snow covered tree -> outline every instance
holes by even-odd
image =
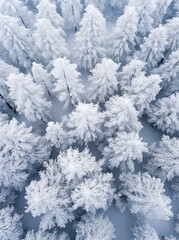
[[[23,25],[27,28],[31,28],[33,24],[33,20],[34,18],[32,12],[30,12],[23,2],[19,0],[1,0],[0,3],[0,13],[4,15],[8,15],[14,17],[14,18],[18,18]]]
[[[145,75],[145,71],[144,71],[146,63],[142,62],[142,61],[135,58],[128,63],[128,64],[123,67],[121,72],[118,73],[119,84],[122,91],[125,92],[128,87],[131,86],[131,82],[133,78],[137,78]]]
[[[179,75],[179,49],[175,51],[174,51],[170,54],[168,59],[166,60],[164,64],[163,64],[158,68],[154,70],[154,72],[160,75],[162,79],[162,86],[167,88],[166,90],[170,93],[171,90],[173,90],[175,92],[179,90],[179,85],[178,81]],[[168,89],[169,87],[170,89]]]
[[[30,31],[23,26],[18,19],[7,15],[4,15],[0,14],[0,41],[3,46],[8,52],[10,56],[13,63],[18,66],[24,67],[28,69],[31,65],[34,58],[34,46],[32,38],[30,35]]]
[[[50,229],[56,226],[63,228],[69,221],[73,220],[73,210],[71,206],[70,192],[70,188],[66,183],[64,176],[61,172],[59,165],[56,160],[50,160],[49,162],[44,164],[46,170],[40,172],[40,181],[33,180],[30,184],[26,189],[26,195],[25,197],[27,201],[28,206],[26,212],[31,212],[32,217],[41,216],[40,228],[43,230]]]
[[[82,203],[81,207],[90,208],[95,210],[99,208],[106,208],[112,202],[114,190],[111,185],[112,183],[112,174],[101,174],[101,169],[102,161],[97,162],[95,158],[89,152],[87,148],[81,152],[77,149],[70,148],[64,152],[60,152],[57,160],[51,160],[43,165],[47,169],[40,172],[40,181],[32,181],[30,185],[26,189],[26,198],[28,205],[27,212],[31,212],[34,217],[41,216],[41,221],[40,226],[43,230],[50,229],[56,226],[65,227],[67,222],[73,220],[73,210],[79,207],[80,199],[84,192],[80,191],[83,188],[84,180],[86,184],[87,182],[86,191],[88,191],[88,184],[91,183],[89,191],[89,201]],[[71,204],[74,203],[73,209]],[[73,203],[72,201],[72,194],[73,195]],[[99,198],[99,203],[97,203]]]
[[[172,94],[171,96],[159,99],[156,103],[151,105],[151,108],[149,112],[148,113],[148,118],[149,122],[163,131],[165,131],[172,134],[179,131],[179,120],[178,122],[179,116],[179,110],[178,106],[179,102],[179,93],[175,93],[177,94]]]
[[[54,122],[50,121],[47,125],[45,138],[48,140],[51,147],[54,146],[57,148],[63,149],[62,150],[67,148],[68,144],[68,138],[67,133],[63,128],[63,123]]]
[[[153,27],[154,23],[153,14],[156,8],[156,0],[137,0],[139,1],[133,0],[129,0],[129,2],[128,6],[134,6],[136,9],[138,13],[139,18],[138,25],[138,30],[142,35],[146,36],[148,33]]]
[[[150,219],[158,219],[169,220],[173,215],[172,211],[171,210],[171,201],[169,197],[165,195],[164,194],[165,190],[164,188],[164,184],[160,179],[153,177],[152,177],[147,173],[140,173],[140,172],[137,174],[131,174],[129,173],[120,175],[121,187],[120,194],[121,194],[127,197],[127,200],[129,204],[131,213],[136,213],[134,214],[140,213],[146,217]]]
[[[179,17],[179,4],[178,0],[174,0],[174,8],[176,12],[176,13]]]
[[[46,143],[45,139],[32,133],[32,128],[27,128],[24,122],[20,124],[14,118],[9,122],[5,122],[0,128],[0,161],[0,186],[10,187],[14,188],[18,190],[22,190],[24,186],[29,173],[33,170],[33,168],[38,166],[44,161],[48,160],[50,154],[50,150]]]
[[[82,94],[83,96],[84,91],[84,87],[80,78],[80,73],[76,70],[77,66],[76,64],[70,64],[70,61],[66,58],[59,58],[53,61],[53,69],[51,72],[53,76],[56,80],[55,84],[55,87],[53,91],[57,93],[60,102],[64,102],[64,106],[66,109],[69,104],[76,105],[81,99]]]
[[[141,141],[142,140],[136,132],[129,133],[123,132],[119,132],[116,138],[110,138],[106,141],[108,141],[108,146],[106,146],[102,152],[104,159],[108,162],[110,167],[112,168],[120,166],[124,171],[127,167],[130,171],[134,171],[134,161],[137,160],[138,162],[142,162],[143,155],[143,152],[147,152],[147,144]]]
[[[107,129],[106,131],[109,136],[115,135],[118,131],[121,132],[128,132],[126,133],[133,132],[138,132],[141,130],[142,126],[138,119],[138,113],[134,107],[130,99],[125,97],[121,97],[117,95],[116,95],[112,97],[105,103],[106,110],[105,114],[106,118],[104,124]]]
[[[155,67],[157,67],[160,62],[164,57],[164,53],[167,47],[168,41],[167,43],[167,38],[166,27],[161,25],[159,27],[152,30],[151,31],[148,36],[144,38],[144,42],[140,47],[140,51],[137,52],[136,55],[139,59],[147,63],[147,69],[150,70]]]
[[[175,17],[167,21],[166,25],[165,25],[166,27],[168,39],[168,50],[171,51],[176,51],[179,47],[179,16],[177,17]]]
[[[103,11],[105,7],[105,4],[107,0],[84,0],[84,2],[85,6],[89,5],[93,5],[101,11]]]
[[[29,73],[27,76],[21,73],[17,73],[19,74],[11,74],[8,78],[7,84],[10,90],[10,96],[13,100],[17,108],[17,110],[20,114],[23,113],[28,120],[32,122],[39,120],[47,121],[47,120],[50,116],[49,110],[51,107],[51,103],[45,99],[43,88],[39,85],[33,82],[33,80]]]
[[[85,12],[81,21],[80,24],[81,27],[78,33],[76,33],[75,46],[76,51],[75,53],[78,66],[89,70],[93,69],[97,62],[98,63],[105,55],[105,50],[104,45],[106,41],[107,34],[106,25],[106,21],[100,11],[97,9],[92,5],[88,5],[85,10]]]
[[[83,216],[81,220],[77,225],[76,231],[77,235],[76,236],[76,240],[100,240],[109,240],[116,239],[114,226],[113,225],[111,221],[110,221],[108,217],[101,215],[103,214],[93,215],[87,214]]]
[[[114,192],[115,190],[112,186],[113,179],[113,175],[110,173],[101,173],[96,175],[89,179],[85,179],[82,183],[76,186],[71,195],[73,203],[74,203],[73,206],[74,210],[81,208],[88,212],[94,213],[99,209],[107,210],[107,209],[111,204],[113,200],[114,196]]]
[[[7,79],[9,75],[10,74],[14,73],[18,73],[19,72],[17,68],[13,67],[13,66],[8,64],[1,60],[0,61],[0,97],[1,105],[4,104],[9,108],[12,110],[14,110],[15,107],[13,102],[9,95],[9,90],[7,84]]]
[[[162,23],[163,20],[165,15],[167,12],[167,10],[172,1],[173,0],[156,0],[155,3],[155,10],[153,14],[154,23],[154,27],[156,27],[161,23]]]
[[[153,146],[151,154],[151,158],[148,163],[147,168],[151,174],[159,177],[163,180],[165,181],[166,179],[170,181],[175,177],[179,177],[179,139],[175,138],[176,137],[172,138],[166,135],[164,135],[159,143],[159,147],[157,146]]]
[[[133,78],[131,82],[131,86],[126,89],[127,96],[131,99],[134,105],[139,112],[141,117],[145,110],[148,110],[149,108],[150,103],[156,99],[156,95],[159,93],[160,89],[161,89],[160,84],[162,81],[162,80],[160,76],[155,74],[156,75],[151,75],[147,77],[145,76],[140,76],[136,78]]]
[[[3,127],[9,120],[9,116],[7,114],[3,113],[1,113],[0,116],[0,127]]]
[[[34,230],[32,230],[28,231],[24,239],[22,240],[58,240],[56,239],[61,240],[69,240],[69,239],[68,235],[64,232],[62,234],[58,234],[55,232],[51,233],[42,231],[42,229],[39,229],[38,232],[34,232]]]
[[[7,63],[12,65],[13,63],[10,55],[7,49],[3,46],[2,42],[0,42],[0,47],[1,55],[0,53],[1,60],[2,60]]]
[[[117,73],[118,67],[119,69],[119,64],[114,63],[111,59],[103,58],[101,61],[101,63],[98,63],[92,71],[92,76],[89,77],[89,80],[91,84],[89,91],[90,96],[90,100],[91,100],[94,102],[105,102],[106,99],[115,93],[118,88]]]
[[[49,0],[43,0],[38,2],[38,4],[37,8],[38,12],[36,15],[37,22],[36,25],[36,32],[37,36],[35,38],[38,42],[38,35],[40,40],[37,44],[41,52],[42,55],[41,57],[39,53],[39,59],[43,56],[44,59],[47,64],[50,60],[56,58],[60,56],[68,56],[69,54],[66,43],[65,39],[66,35],[63,29],[64,25],[64,23],[63,19],[60,15],[56,10],[57,5],[56,7],[57,2]],[[42,32],[41,30],[42,27]]]
[[[91,155],[88,148],[86,148],[81,152],[80,153],[78,149],[72,149],[71,147],[65,152],[61,152],[58,156],[58,161],[60,165],[62,173],[64,174],[66,179],[67,179],[67,182],[71,185],[72,183],[77,184],[81,181],[83,181],[84,177],[91,177],[95,174],[101,172],[102,168],[101,169],[102,162],[99,161],[97,162],[94,156]]]
[[[43,18],[38,18],[35,24],[36,28],[35,33],[34,31],[33,36],[37,46],[39,49],[45,63],[45,64],[49,64],[50,61],[59,57],[64,57],[69,55],[69,53],[65,39],[65,37],[61,35],[61,31],[62,31],[60,27],[56,28],[52,25],[49,19]]]
[[[177,240],[177,238],[172,235],[168,236],[164,236],[162,240]]]
[[[130,0],[111,0],[109,1],[111,6],[115,8],[124,9],[125,5],[127,5],[129,1]]]
[[[66,27],[70,29],[74,28],[76,32],[81,18],[81,13],[83,9],[83,7],[81,1],[82,0],[61,0],[60,5],[61,3],[61,6],[62,14],[66,24]]]
[[[21,216],[14,212],[14,208],[9,206],[7,206],[7,207],[0,210],[0,239],[3,240],[9,240],[11,239],[15,240],[19,240],[21,237],[23,233],[22,224],[20,220],[21,218]]]
[[[123,15],[118,18],[115,28],[114,28],[110,37],[110,45],[109,54],[114,61],[119,63],[120,62],[124,62],[128,56],[129,57],[134,52],[137,41],[137,34],[136,36],[137,30],[137,25],[139,20],[138,17],[135,7],[126,7]]]
[[[69,136],[72,142],[77,141],[82,144],[84,143],[86,145],[90,142],[96,140],[97,136],[101,133],[101,128],[100,130],[101,125],[103,122],[103,115],[99,110],[99,105],[90,103],[89,104],[81,103],[81,102],[77,105],[76,109],[69,114],[66,120],[66,124],[69,129]]]
[[[144,225],[140,225],[134,228],[133,231],[134,236],[133,240],[160,240],[158,236],[156,231],[148,224],[142,224]]]
[[[33,62],[31,70],[32,72],[32,76],[35,82],[40,85],[43,86],[44,90],[47,91],[48,94],[51,95],[51,92],[53,88],[53,79],[51,75],[51,74],[48,73],[46,69],[45,70],[42,64],[39,64],[35,62]]]
[[[63,19],[60,15],[56,10],[56,5],[50,1],[48,0],[40,0],[38,5],[37,8],[38,12],[36,16],[37,19],[45,18],[45,19],[49,20],[53,27],[58,28],[60,32],[60,35],[65,37],[65,32],[63,30],[64,23]]]
[[[10,188],[6,188],[1,186],[0,191],[0,209],[5,208],[3,207],[7,207],[7,205],[13,204],[15,200],[16,196],[16,195],[12,189]]]

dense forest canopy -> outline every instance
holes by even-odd
[[[179,232],[179,87],[179,0],[0,0],[0,163],[0,240],[7,240],[129,240],[177,240]]]

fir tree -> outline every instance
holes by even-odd
[[[119,72],[118,76],[120,88],[121,88],[122,92],[126,93],[126,89],[131,86],[131,83],[133,78],[137,78],[145,75],[145,71],[144,71],[146,63],[142,62],[142,61],[135,58],[128,63],[128,64],[123,67],[121,72]]]
[[[14,211],[14,207],[7,206],[7,207],[0,210],[0,239],[3,240],[8,240],[12,239],[15,240],[19,240],[21,237],[23,233],[22,224],[20,220],[21,218],[22,217],[19,215]]]
[[[164,240],[177,240],[177,238],[172,235],[168,236],[164,236],[163,239]]]
[[[67,0],[62,0],[60,4],[61,4],[62,14],[64,18],[66,25],[67,28],[71,29],[74,28],[76,32],[81,18],[81,13],[83,8],[82,5],[81,0],[71,0],[65,1]]]
[[[34,38],[37,46],[39,49],[45,63],[45,64],[49,63],[49,61],[53,60],[59,57],[64,57],[69,55],[69,50],[68,52],[67,45],[65,39],[65,37],[61,35],[61,28],[55,28],[48,19],[44,18],[38,18],[35,24],[36,28],[36,29],[33,35]]]
[[[39,232],[34,232],[34,230],[32,230],[28,231],[24,239],[22,240],[50,240],[48,239],[53,240],[70,240],[67,234],[64,231],[62,234],[58,234],[55,232],[51,233],[43,231],[42,230],[41,228],[40,230],[37,231]]]
[[[55,87],[53,91],[57,93],[60,102],[64,102],[64,107],[66,107],[70,104],[75,105],[81,100],[81,96],[83,95],[84,91],[84,87],[80,78],[80,73],[76,70],[77,66],[76,64],[70,64],[70,61],[66,58],[59,58],[53,61],[53,67],[52,74],[56,80],[55,84]]]
[[[110,37],[110,47],[109,54],[114,61],[120,63],[118,62],[123,62],[127,59],[126,58],[133,54],[137,41],[137,34],[136,36],[137,30],[137,25],[139,20],[138,17],[137,13],[134,7],[126,7],[123,15],[118,18],[115,28],[114,28]]]
[[[11,74],[8,78],[7,84],[10,90],[10,96],[13,100],[17,108],[17,110],[20,114],[23,113],[28,120],[32,122],[39,120],[47,121],[49,119],[50,115],[49,110],[51,107],[51,103],[45,99],[43,88],[39,85],[33,82],[33,80],[29,74],[27,75],[21,74],[23,73],[19,73],[17,74]]]
[[[140,115],[141,116],[145,111],[149,109],[150,103],[155,100],[156,96],[159,92],[161,88],[160,85],[160,84],[162,81],[160,77],[161,76],[154,74],[156,75],[151,75],[147,77],[143,76],[140,76],[136,78],[133,78],[131,82],[131,86],[126,90],[127,95],[132,101],[137,110],[139,111]]]
[[[13,63],[18,66],[24,67],[28,69],[29,69],[31,65],[34,58],[34,49],[32,37],[30,35],[30,31],[23,26],[18,19],[7,15],[4,15],[0,14],[0,40],[2,45],[8,52],[10,56]]]
[[[172,1],[173,0],[157,0],[155,4],[155,10],[153,14],[154,22],[154,26],[156,27],[160,24],[161,24],[164,18],[165,14],[166,14],[169,7]]]
[[[179,139],[175,138],[176,137],[172,138],[166,135],[164,135],[159,143],[159,147],[157,146],[153,146],[151,154],[151,158],[148,163],[147,168],[151,174],[161,178],[164,182],[167,178],[167,180],[171,181],[175,176],[179,177],[179,156],[178,152],[179,148]]]
[[[176,51],[179,47],[179,16],[175,17],[167,21],[166,25],[165,25],[166,27],[168,39],[168,50],[171,51]]]
[[[133,132],[138,132],[141,130],[142,126],[138,119],[138,113],[134,107],[130,99],[126,97],[121,97],[116,95],[112,97],[107,101],[105,105],[106,109],[105,115],[106,117],[105,122],[104,124],[107,129],[107,135],[111,136],[116,134],[116,132],[123,132],[123,131],[128,133]]]
[[[173,215],[171,209],[171,202],[170,198],[165,195],[164,194],[165,191],[163,181],[162,183],[160,179],[153,177],[152,177],[147,173],[140,173],[136,174],[131,174],[129,173],[120,175],[121,184],[121,189],[120,194],[125,195],[129,204],[131,213],[136,213],[134,214],[140,213],[145,217],[149,218],[150,219],[158,219],[169,220]]]
[[[75,45],[76,53],[76,60],[79,67],[83,67],[83,68],[91,70],[105,55],[105,50],[104,45],[106,41],[106,37],[107,33],[106,28],[106,22],[101,12],[92,5],[88,5],[85,10],[85,12],[81,21],[80,24],[81,27],[78,33],[76,33]]]
[[[59,156],[58,157],[58,161],[60,165],[62,173],[63,173],[67,181],[70,185],[73,184],[79,184],[79,183],[84,181],[84,178],[88,178],[93,177],[94,174],[99,173],[101,172],[102,168],[101,169],[102,162],[97,162],[94,156],[91,155],[88,148],[86,148],[81,152],[80,153],[78,149],[72,149],[71,147],[65,152],[60,152]]]
[[[24,25],[25,28],[31,28],[33,25],[33,20],[34,18],[32,12],[31,13],[25,5],[24,5],[22,1],[18,0],[2,0],[0,3],[0,13],[4,14],[2,15],[7,15],[11,16],[15,18],[18,18],[22,25]]]
[[[80,239],[91,240],[111,240],[116,238],[114,233],[115,231],[114,227],[112,223],[109,219],[108,217],[104,217],[102,214],[94,215],[87,214],[85,215],[84,215],[78,224],[76,230],[77,235],[76,236],[76,240],[82,240]]]
[[[0,186],[10,187],[14,188],[18,190],[22,190],[26,182],[29,173],[31,173],[34,168],[39,166],[42,162],[47,160],[50,154],[50,150],[46,143],[45,139],[32,133],[32,128],[27,128],[24,122],[20,124],[14,118],[9,122],[4,122],[0,128],[0,134],[1,138],[0,147]]]
[[[16,196],[17,197],[15,193],[12,188],[8,188],[4,187],[1,186],[0,191],[0,209],[7,207],[8,205],[12,205],[15,201]]]
[[[90,93],[90,100],[92,100],[94,102],[105,102],[106,98],[108,98],[115,93],[118,87],[117,75],[117,71],[119,67],[119,65],[113,62],[111,59],[103,58],[101,61],[101,63],[98,63],[92,71],[92,76],[89,77],[89,80],[91,84],[89,91]]]
[[[34,80],[34,82],[42,86],[46,92],[47,92],[50,96],[53,88],[53,82],[54,82],[52,77],[43,66],[44,65],[33,62],[31,70],[32,72],[32,76]]]
[[[106,141],[108,141],[108,146],[106,146],[102,152],[104,159],[110,164],[108,165],[112,168],[121,166],[122,170],[129,169],[130,171],[134,171],[134,161],[137,160],[138,162],[142,162],[143,155],[143,152],[147,152],[148,151],[146,146],[147,144],[141,141],[143,139],[139,137],[138,133],[133,132],[131,133],[121,132],[119,133],[118,133],[116,138],[110,138]]]
[[[140,50],[141,48],[140,52],[137,52],[136,55],[141,60],[147,63],[147,69],[150,70],[155,67],[157,67],[160,62],[164,57],[164,53],[167,47],[168,42],[167,41],[167,35],[165,26],[161,26],[161,24],[158,28],[151,30],[151,31],[148,36],[149,37],[144,38],[144,43],[141,45]]]
[[[77,106],[75,110],[71,112],[66,120],[66,124],[69,129],[69,138],[70,136],[72,142],[79,141],[79,143],[87,145],[90,141],[95,141],[97,137],[101,132],[101,128],[100,130],[101,125],[103,122],[103,115],[99,110],[99,106],[91,103],[87,104],[82,103],[80,102]]]
[[[167,86],[167,89],[166,89],[168,93],[175,92],[178,90],[179,90],[178,78],[179,76],[179,50],[175,50],[177,51],[174,51],[170,54],[168,59],[166,60],[164,64],[163,64],[158,68],[154,70],[154,72],[160,75],[162,79],[162,84],[161,82],[162,87],[166,88]]]
[[[92,178],[88,179],[85,179],[81,184],[77,185],[72,193],[71,197],[74,204],[73,205],[74,211],[78,208],[82,208],[86,211],[88,212],[95,213],[98,209],[102,209],[105,210],[111,205],[114,195],[114,188],[112,188],[113,177],[112,174],[108,173],[103,173],[105,174],[100,174],[96,175]]]
[[[176,14],[179,15],[179,4],[178,0],[174,0],[174,9],[176,10]]]
[[[46,0],[41,0],[38,5],[37,8],[38,12],[36,16],[37,20],[38,19],[44,18],[49,20],[53,27],[58,28],[60,31],[60,35],[64,37],[65,36],[65,32],[63,31],[64,23],[63,19],[60,15],[56,10],[56,5],[51,2],[52,1]]]
[[[144,225],[140,225],[134,228],[133,231],[134,236],[133,240],[160,240],[158,236],[156,231],[149,225],[147,224],[142,224]]]
[[[9,74],[16,73],[18,73],[19,72],[17,68],[13,67],[13,66],[8,64],[1,60],[0,61],[0,95],[1,101],[3,105],[5,104],[9,109],[14,110],[15,107],[13,102],[10,96],[9,95],[9,90],[7,85],[7,81]]]
[[[63,123],[54,122],[50,121],[51,122],[48,122],[46,130],[46,134],[45,136],[47,140],[48,140],[51,147],[55,146],[57,148],[63,149],[67,148],[68,144],[68,138],[67,133],[63,128]]]
[[[179,121],[178,123],[179,115],[179,110],[177,106],[178,106],[179,100],[179,93],[175,93],[177,94],[172,94],[171,96],[159,99],[156,103],[152,104],[151,107],[150,111],[148,112],[149,120],[152,124],[162,130],[172,134],[179,131]]]
[[[154,24],[154,20],[153,15],[156,9],[156,0],[137,0],[139,1],[133,0],[129,0],[129,6],[134,6],[136,9],[137,10],[139,19],[138,24],[138,30],[142,35],[146,36],[151,29],[152,29]]]
[[[56,226],[63,227],[70,221],[73,220],[73,210],[71,206],[70,189],[66,182],[64,177],[60,170],[59,166],[56,160],[50,160],[49,162],[44,164],[45,170],[40,172],[40,181],[33,180],[30,184],[26,189],[26,195],[25,197],[27,201],[28,206],[26,212],[31,212],[32,217],[41,216],[40,228],[43,230],[50,229]]]

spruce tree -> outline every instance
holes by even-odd
[[[26,68],[28,71],[34,59],[34,44],[31,36],[30,31],[21,24],[19,19],[6,15],[4,15],[0,14],[0,40],[2,45],[7,51],[14,65]]]
[[[119,67],[119,64],[114,63],[111,59],[103,58],[101,61],[101,63],[98,63],[92,71],[91,69],[92,75],[88,79],[91,84],[89,90],[90,100],[92,100],[94,102],[103,102],[117,91],[118,88],[117,71]]]
[[[106,37],[107,33],[106,28],[106,21],[103,16],[101,12],[92,5],[88,5],[85,10],[85,12],[83,16],[83,18],[80,23],[80,28],[79,32],[76,33],[75,45],[76,53],[75,52],[76,59],[78,66],[90,70],[95,67],[96,63],[98,63],[105,55],[105,50],[104,45],[106,41]]]
[[[126,58],[132,55],[135,49],[138,40],[137,33],[137,27],[138,21],[139,21],[137,12],[135,8],[136,7],[126,7],[123,15],[119,17],[116,23],[116,25],[111,34],[110,39],[110,45],[109,54],[114,61],[118,63],[121,62],[125,62]]]
[[[60,27],[56,28],[52,25],[49,19],[43,18],[38,18],[35,24],[36,29],[33,35],[34,39],[42,57],[41,61],[43,60],[45,64],[49,64],[49,62],[59,57],[64,57],[69,55],[69,53],[65,39],[65,37],[61,35],[61,29]]]
[[[75,31],[76,32],[79,26],[79,24],[81,17],[81,13],[83,9],[83,7],[81,1],[82,0],[71,0],[65,1],[67,0],[61,0],[61,8],[63,17],[65,22],[66,28],[70,29],[74,29]]]
[[[56,81],[55,80],[54,86],[55,86],[53,91],[58,95],[59,101],[64,103],[64,107],[66,107],[70,104],[75,105],[80,101],[82,96],[84,92],[84,87],[81,79],[80,78],[80,74],[77,70],[77,65],[75,64],[70,64],[70,61],[66,58],[59,58],[53,61],[53,67],[54,67],[51,72]]]
[[[43,88],[39,85],[33,82],[33,80],[29,73],[27,76],[21,73],[17,73],[19,74],[11,74],[8,78],[7,84],[9,88],[10,94],[10,96],[14,102],[16,106],[16,110],[21,114],[22,112],[28,120],[32,122],[39,120],[47,121],[50,117],[50,113],[49,111],[51,107],[51,103],[45,98]]]

